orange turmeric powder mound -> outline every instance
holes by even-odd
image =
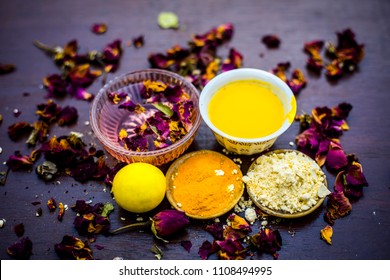
[[[231,210],[243,194],[244,186],[241,180],[242,174],[238,166],[232,160],[225,156],[216,152],[210,151],[199,151],[193,153],[180,164],[170,178],[172,180],[169,185],[172,197],[176,203],[175,207],[184,211],[188,216],[198,218],[213,218],[221,215]]]

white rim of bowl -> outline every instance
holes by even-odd
[[[163,75],[167,75],[173,77],[178,80],[182,81],[188,87],[192,89],[196,95],[196,96],[199,101],[199,92],[196,88],[192,83],[188,81],[182,76],[170,71],[159,69],[147,69],[143,70],[139,70],[123,74],[115,77],[103,86],[95,97],[92,104],[90,111],[90,115],[91,127],[96,137],[101,141],[104,146],[108,146],[109,148],[117,153],[120,153],[127,156],[154,156],[174,150],[195,135],[190,135],[189,131],[183,138],[171,145],[162,149],[152,151],[142,152],[136,152],[128,150],[120,146],[120,147],[113,145],[112,142],[105,138],[102,133],[98,125],[97,116],[97,107],[98,101],[102,95],[106,93],[109,87],[116,83],[120,80],[127,76],[136,74],[141,73],[157,73]],[[192,129],[198,130],[201,120],[200,112],[194,121]]]
[[[287,97],[295,103],[295,108],[294,117],[296,113],[296,100],[294,94],[285,82],[275,75],[269,72],[263,70],[252,68],[240,68],[221,73],[208,82],[201,92],[199,102],[200,115],[210,129],[221,136],[234,141],[245,143],[252,143],[263,142],[278,137],[290,127],[292,123],[287,120],[283,123],[282,127],[270,135],[258,138],[241,138],[229,135],[217,128],[209,119],[207,110],[208,104],[206,101],[206,95],[211,89],[220,83],[222,84],[216,88],[219,88],[223,85],[228,84],[224,81],[231,81],[255,79],[260,79],[266,82],[271,82],[283,90]],[[214,89],[212,93],[217,92]]]

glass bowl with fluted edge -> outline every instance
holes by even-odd
[[[326,196],[317,198],[317,202],[308,209],[292,213],[287,212],[280,209],[274,209],[264,205],[257,199],[256,190],[257,186],[252,184],[246,184],[246,189],[248,194],[250,198],[257,207],[263,212],[269,215],[281,218],[285,218],[290,219],[303,217],[313,212],[317,209],[322,205],[324,201]],[[323,183],[327,191],[328,189],[326,175],[322,171],[319,165],[315,161],[305,154],[297,150],[281,149],[267,152],[259,156],[259,158],[269,156],[273,154],[281,154],[294,153],[298,155],[303,156],[307,161],[311,163],[312,169],[313,171],[317,170],[322,172]],[[247,172],[250,172],[254,170],[257,164],[257,159],[255,159],[249,167]]]
[[[141,162],[149,163],[158,166],[165,164],[177,158],[186,151],[193,141],[200,125],[201,120],[198,103],[199,97],[199,92],[191,83],[183,77],[175,73],[166,70],[152,69],[147,69],[131,72],[117,77],[110,81],[100,89],[93,101],[90,111],[90,121],[92,130],[105,149],[114,157],[118,160],[126,163]],[[193,101],[193,111],[191,115],[191,119],[192,127],[181,139],[164,148],[141,152],[126,149],[118,140],[118,136],[121,129],[131,127],[136,121],[128,110],[119,109],[114,104],[109,97],[110,93],[119,91],[127,93],[134,100],[140,100],[141,86],[143,82],[148,80],[161,82],[167,85],[180,86],[189,96],[189,100]]]

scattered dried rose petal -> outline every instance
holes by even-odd
[[[318,73],[323,69],[324,65],[324,63],[321,55],[321,51],[323,47],[324,43],[324,42],[320,40],[315,40],[317,41],[312,41],[304,44],[304,49],[309,55],[309,57],[306,63],[308,68],[309,69],[317,73]]]
[[[16,259],[26,260],[30,259],[31,255],[33,254],[32,251],[33,244],[29,237],[24,237],[17,241],[7,248],[7,254]]]
[[[221,67],[221,71],[224,72],[242,67],[243,55],[237,51],[233,48],[231,48],[229,52],[228,58],[226,58],[223,62]],[[210,80],[212,78],[213,78],[211,74],[206,77]],[[216,73],[216,71],[214,68],[213,73]],[[206,73],[208,71],[207,67],[206,69]]]
[[[331,226],[327,225],[322,229],[321,229],[320,233],[321,237],[324,241],[330,245],[332,244],[332,242],[333,228]]]
[[[0,75],[7,74],[14,72],[16,70],[16,66],[13,64],[0,64]]]
[[[347,162],[346,168],[337,174],[335,182],[335,191],[342,192],[350,199],[359,200],[363,195],[363,187],[367,187],[368,183],[363,172],[362,166],[358,160],[355,155],[352,154],[347,156]]]
[[[32,169],[34,163],[30,156],[31,155],[22,155],[19,151],[15,151],[14,155],[9,156],[8,160],[6,162],[7,166],[13,171],[22,170],[28,170]]]
[[[48,76],[43,79],[43,84],[47,90],[48,94],[47,96],[48,98],[55,97],[62,97],[66,95],[67,93],[67,89],[68,85],[67,83],[60,75],[56,74],[53,74]]]
[[[62,109],[59,105],[58,105],[51,99],[49,99],[45,105],[45,103],[39,104],[37,105],[37,109],[35,113],[40,117],[38,118],[48,124],[55,122]]]
[[[50,198],[47,202],[47,206],[50,212],[54,212],[56,210],[57,206],[57,204],[54,198]]]
[[[103,34],[107,31],[108,27],[106,23],[96,23],[91,26],[91,31],[96,34],[101,35],[99,34]]]
[[[62,240],[61,243],[55,244],[54,248],[56,253],[61,259],[70,260],[93,260],[93,254],[88,243],[89,242],[84,242],[78,238],[73,236],[67,235],[65,235]]]
[[[119,39],[117,39],[112,42],[106,45],[106,46],[103,51],[102,60],[104,62],[105,66],[104,68],[106,72],[114,72],[118,69],[121,56],[123,51],[122,46],[122,41]]]
[[[327,212],[326,212],[324,217],[325,221],[332,225],[334,224],[334,220],[345,216],[350,213],[351,209],[352,211],[352,206],[350,202],[343,192],[335,191],[328,195],[327,206]]]
[[[61,202],[59,202],[58,207],[59,210],[57,216],[58,221],[62,221],[63,219],[63,217],[65,213],[65,207],[63,203]]]
[[[20,224],[16,224],[13,228],[14,231],[17,236],[19,237],[23,236],[25,232],[25,228],[23,223],[18,223]]]
[[[105,216],[102,215],[105,208],[105,205],[102,203],[97,203],[94,205],[87,204],[84,200],[77,200],[75,206],[71,207],[74,211],[78,213],[74,221],[74,225],[79,234],[84,235],[90,236],[94,234],[101,234],[108,233],[110,229],[110,223],[107,213],[108,215],[107,209],[105,212]]]
[[[60,126],[68,126],[76,123],[78,118],[78,112],[76,108],[72,106],[66,106],[66,107],[62,109],[57,117],[57,124]]]
[[[290,88],[295,95],[299,94],[301,90],[305,87],[307,83],[303,73],[300,69],[295,69],[293,70],[291,80],[287,79],[286,72],[289,70],[290,66],[290,62],[284,62],[282,63],[278,63],[277,65],[271,72],[285,82]]]
[[[215,253],[217,249],[213,245],[210,241],[207,240],[203,242],[198,251],[198,255],[200,256],[202,260],[206,260],[210,254]]]
[[[140,48],[144,46],[144,36],[142,35],[139,36],[132,39],[132,44],[133,44],[135,48]]]
[[[205,228],[206,232],[207,231],[217,240],[222,240],[223,238],[223,230],[224,232],[223,225],[220,223],[214,223],[210,225],[207,225]]]
[[[263,252],[265,253],[272,254],[275,259],[279,258],[278,257],[277,250],[278,252],[281,248],[282,244],[282,239],[280,234],[278,230],[273,230],[269,228],[264,228],[266,229],[262,229],[257,233],[251,236],[250,237],[250,244],[256,248],[259,252]]]
[[[346,29],[341,32],[336,32],[338,41],[336,46],[331,43],[326,44],[326,49],[327,55],[333,60],[325,68],[327,77],[335,79],[342,77],[344,74],[352,72],[356,70],[359,63],[363,58],[365,54],[364,45],[357,42],[355,38],[355,33],[350,29]]]
[[[227,238],[224,240],[219,240],[215,241],[216,244],[220,249],[218,253],[219,258],[225,260],[240,260],[245,259],[246,255],[247,254],[245,249],[239,240]]]
[[[20,139],[23,136],[30,133],[33,128],[33,127],[30,123],[24,122],[17,122],[8,127],[8,135],[11,140],[16,141]]]
[[[192,247],[192,242],[189,240],[182,240],[181,243],[180,243],[183,248],[184,248],[189,254]]]
[[[278,36],[273,34],[270,34],[263,36],[261,40],[267,47],[268,48],[278,48],[280,44],[280,40]]]
[[[234,229],[240,230],[246,232],[246,233],[250,233],[251,231],[251,227],[247,221],[245,219],[234,213],[232,215],[231,213],[227,219],[228,225],[229,225]]]

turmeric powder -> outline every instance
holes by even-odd
[[[172,200],[176,203],[175,207],[184,211],[188,216],[196,218],[213,218],[221,215],[232,209],[242,195],[244,190],[244,186],[241,180],[242,174],[239,168],[232,160],[225,156],[216,152],[210,151],[198,151],[187,155],[177,167],[169,179],[168,187],[171,194]]]

